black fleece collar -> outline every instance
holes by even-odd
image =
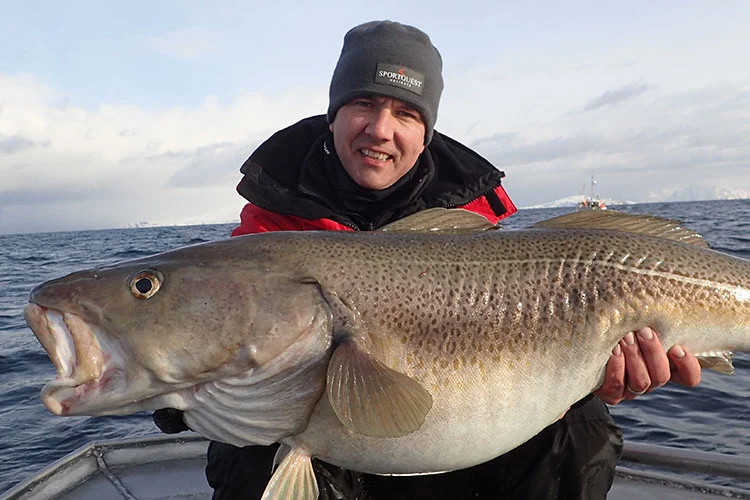
[[[333,212],[350,220],[360,229],[372,229],[380,227],[393,220],[419,198],[434,172],[434,166],[429,155],[419,158],[414,166],[392,186],[382,190],[373,190],[364,188],[355,183],[344,169],[333,145],[333,134],[325,134],[318,152],[320,156],[314,154],[303,166],[298,185],[299,192],[317,199],[322,204],[329,207]]]
[[[371,230],[426,208],[461,206],[492,191],[499,185],[504,174],[475,152],[444,135],[436,133],[412,170],[386,193],[380,193],[352,188],[353,183],[344,170],[333,150],[331,136],[325,116],[321,115],[305,119],[276,133],[254,151],[240,169],[244,176],[236,190],[247,200],[265,209],[286,215],[292,215],[313,220],[325,217],[361,230]],[[367,204],[368,197],[373,204]]]

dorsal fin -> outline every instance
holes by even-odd
[[[484,217],[468,210],[460,209],[432,208],[414,214],[382,227],[381,231],[388,232],[457,234],[481,232],[498,228],[491,223]]]
[[[595,229],[612,230],[649,235],[693,245],[708,248],[708,245],[700,234],[685,228],[680,221],[662,218],[651,215],[633,214],[608,210],[609,211],[580,211],[560,216],[534,224],[532,228],[579,229]]]

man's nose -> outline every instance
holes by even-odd
[[[385,107],[377,108],[374,113],[373,113],[366,129],[366,131],[370,136],[379,140],[391,140],[393,137],[395,122],[395,118],[389,108]]]

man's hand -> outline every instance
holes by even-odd
[[[701,378],[701,368],[696,358],[679,346],[673,346],[666,354],[658,337],[652,329],[647,327],[627,334],[614,349],[607,364],[604,384],[594,394],[609,404],[616,404],[624,400],[630,400],[665,384],[670,380],[689,387],[697,386]]]

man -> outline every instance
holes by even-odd
[[[328,115],[308,118],[273,135],[253,153],[240,170],[245,174],[237,189],[248,201],[233,235],[279,230],[372,230],[411,214],[431,207],[460,207],[483,215],[494,223],[517,211],[501,185],[504,174],[472,150],[434,130],[442,87],[442,59],[426,34],[410,26],[385,21],[362,24],[348,32],[331,82]],[[603,499],[612,483],[614,470],[623,441],[604,404],[592,395],[575,404],[560,420],[523,445],[505,455],[472,468],[439,475],[404,477],[373,476],[349,471],[315,460],[314,468],[323,499],[472,498]],[[669,361],[653,331],[646,328],[635,334],[629,333],[615,349],[607,366],[605,385],[596,394],[612,404],[665,384],[670,379],[696,386],[701,374],[696,358],[677,348],[669,352],[676,371],[672,377]],[[275,447],[250,446],[242,449],[221,443],[212,443],[209,449],[207,475],[216,499],[259,498],[269,478]]]

